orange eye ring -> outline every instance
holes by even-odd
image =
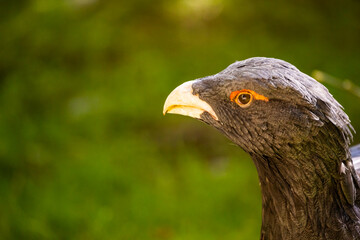
[[[230,100],[237,103],[240,107],[245,108],[250,106],[254,98],[256,100],[261,100],[267,102],[269,101],[268,98],[255,92],[251,90],[246,89],[242,89],[244,90],[236,91],[232,92],[230,95]]]

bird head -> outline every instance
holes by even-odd
[[[285,61],[271,58],[263,58],[257,57],[233,63],[224,70],[217,74],[184,83],[172,91],[166,100],[164,107],[164,114],[169,113],[185,115],[198,119],[216,128],[247,152],[251,154],[257,154],[270,157],[282,155],[291,148],[302,142],[311,141],[321,132],[326,137],[337,137],[340,144],[348,146],[352,138],[350,120],[340,105],[323,85]]]

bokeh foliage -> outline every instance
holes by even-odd
[[[178,116],[162,117],[162,105],[168,93],[182,82],[218,72],[234,61],[256,56],[277,57],[291,62],[309,75],[315,68],[342,79],[350,79],[356,84],[360,84],[360,2],[353,0],[331,1],[189,0],[118,1],[114,0],[21,0],[0,2],[0,110],[0,239],[7,239],[218,239],[258,239],[261,221],[261,200],[255,168],[245,154],[214,130],[194,120]],[[342,103],[353,122],[355,129],[360,130],[359,99],[344,90],[327,85],[336,98]],[[354,142],[360,142],[357,135]]]

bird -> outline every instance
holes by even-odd
[[[344,109],[330,93],[326,87],[288,62],[279,59],[262,57],[254,57],[241,61],[237,61],[219,73],[209,76],[186,82],[175,88],[168,96],[164,105],[163,114],[169,113],[189,116],[199,120],[215,128],[250,155],[256,167],[261,188],[262,202],[262,219],[260,240],[325,239],[360,239],[360,181],[359,177],[360,161],[360,145],[351,147],[354,130]]]

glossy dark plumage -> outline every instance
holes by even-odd
[[[261,239],[360,239],[360,181],[355,169],[360,167],[360,146],[353,147],[350,154],[349,145],[352,139],[350,120],[340,105],[332,96],[324,86],[285,61],[269,58],[253,58],[236,62],[218,74],[199,79],[191,83],[191,93],[182,99],[178,96],[173,99],[167,100],[165,112],[177,108],[176,113],[193,116],[216,128],[231,140],[250,154],[257,168],[262,191],[263,210]],[[231,92],[243,89],[249,89],[267,97],[269,101],[253,101],[249,107],[243,109],[229,99]],[[201,106],[194,106],[197,98]],[[192,98],[187,105],[186,98]],[[177,91],[177,95],[182,93]]]

